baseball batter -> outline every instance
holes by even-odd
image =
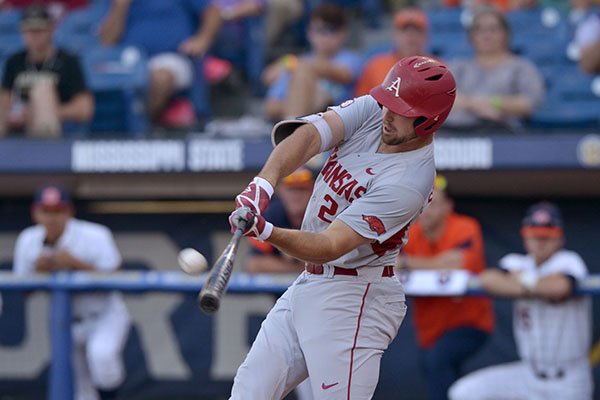
[[[37,192],[32,210],[33,218],[37,224],[24,230],[19,236],[15,245],[13,270],[16,274],[25,275],[37,272],[52,272],[60,270],[112,272],[121,266],[121,258],[110,231],[106,227],[93,223],[73,218],[73,206],[68,194],[63,188],[51,185],[40,188]],[[107,400],[116,398],[116,390],[125,378],[125,371],[121,356],[130,328],[130,318],[121,295],[115,292],[103,293],[76,294],[73,298],[73,366],[75,374],[76,400]]]
[[[587,276],[587,269],[582,259],[574,252],[563,249],[564,239],[561,214],[558,208],[550,203],[539,203],[530,207],[523,222],[522,234],[527,255],[509,254],[500,260],[500,270],[485,271],[481,276],[483,286],[490,294],[518,298],[514,305],[513,323],[514,333],[521,361],[486,368],[475,372],[459,380],[450,388],[449,397],[453,400],[484,400],[488,399],[539,400],[555,399],[566,400],[588,400],[592,398],[593,384],[590,367],[587,358],[591,337],[591,305],[589,297],[573,296],[573,291],[581,280]]]
[[[406,230],[430,200],[435,174],[432,135],[446,119],[455,99],[455,81],[449,69],[439,61],[424,57],[409,57],[401,60],[391,69],[384,82],[366,95],[343,103],[321,114],[279,123],[272,133],[277,145],[260,173],[236,199],[237,207],[230,218],[233,230],[241,219],[251,222],[246,234],[268,242],[291,256],[306,261],[306,269],[278,301],[265,320],[249,353],[237,372],[232,390],[231,399],[281,399],[309,375],[313,393],[317,399],[370,399],[376,387],[381,356],[395,336],[406,312],[403,288],[394,275],[395,257],[406,239]],[[267,208],[274,185],[316,154],[332,149],[328,160],[320,172],[300,230],[277,228],[260,214]]]

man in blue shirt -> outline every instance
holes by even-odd
[[[145,51],[149,56],[150,82],[148,97],[149,116],[156,122],[175,92],[189,88],[194,77],[193,65],[189,57],[202,57],[207,53],[222,23],[219,10],[207,0],[113,0],[112,5],[100,28],[100,37],[103,44],[108,45],[120,44],[137,46]]]
[[[307,33],[312,52],[299,56],[287,55],[267,69],[263,75],[263,82],[269,86],[265,106],[266,115],[272,120],[276,120],[319,112],[327,106],[341,103],[347,99],[352,98],[353,86],[361,71],[362,63],[359,56],[343,47],[347,37],[347,20],[342,8],[331,3],[316,7],[312,13]]]

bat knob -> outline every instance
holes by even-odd
[[[203,312],[207,314],[213,314],[218,311],[220,304],[220,300],[218,297],[208,293],[206,293],[200,297],[198,305]]]

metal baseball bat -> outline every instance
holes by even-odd
[[[236,230],[228,244],[213,266],[209,275],[204,285],[197,298],[197,304],[202,311],[207,314],[212,314],[218,311],[221,299],[226,289],[230,279],[234,264],[238,247],[245,228],[248,222],[241,219]]]

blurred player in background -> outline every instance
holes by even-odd
[[[83,72],[77,57],[61,49],[57,49],[53,44],[54,22],[44,6],[31,6],[24,10],[22,16],[21,29],[25,49],[13,55],[7,60],[2,77],[2,88],[0,92],[0,136],[12,131],[25,133],[30,136],[49,137],[58,137],[62,131],[62,122],[68,121],[77,122],[87,122],[93,117],[94,107],[94,98],[87,88]]]
[[[482,347],[493,330],[494,324],[492,302],[488,297],[462,296],[460,297],[415,297],[412,302],[414,322],[431,399],[436,400],[447,400],[447,391],[451,384],[461,376],[461,369],[466,361]],[[474,218],[454,213],[453,208],[454,204],[448,193],[448,184],[445,177],[437,174],[435,181],[432,201],[409,231],[408,242],[399,258],[399,266],[411,270],[466,270],[477,275],[485,270],[483,238],[479,224]]]
[[[69,195],[63,187],[49,185],[40,188],[36,193],[32,210],[32,216],[37,225],[25,229],[18,237],[14,251],[14,272],[19,275],[65,271],[114,272],[121,266],[121,257],[109,229],[101,225],[73,218],[74,208]],[[76,400],[97,400],[99,394],[100,400],[115,399],[117,390],[125,378],[125,371],[121,356],[130,328],[130,318],[121,295],[115,292],[100,292],[73,295],[73,364],[75,374]]]
[[[307,167],[301,167],[285,178],[277,188],[277,195],[272,200],[268,209],[264,212],[264,217],[279,227],[293,229],[300,229],[304,215],[314,187],[314,175]],[[253,238],[249,238],[251,249],[245,266],[248,273],[290,273],[297,274],[304,270],[305,266],[304,262],[286,255],[270,244]],[[295,394],[299,400],[309,400],[313,399],[310,382],[308,378],[295,389]]]
[[[232,390],[232,399],[280,399],[308,376],[316,399],[371,399],[377,385],[381,356],[395,336],[406,313],[405,297],[402,286],[394,275],[395,259],[406,238],[408,228],[421,212],[432,194],[435,171],[433,152],[433,134],[446,119],[455,98],[455,82],[449,68],[435,59],[415,56],[402,59],[390,71],[385,80],[367,95],[343,103],[323,113],[281,122],[274,127],[273,142],[278,143],[260,173],[236,199],[237,208],[229,218],[234,231],[243,219],[249,222],[244,234],[268,242],[292,257],[306,261],[306,269],[277,302],[264,321],[248,355],[237,371]],[[328,150],[333,151],[319,175],[300,230],[276,227],[263,217],[277,183],[317,154]]]
[[[372,88],[384,80],[390,68],[399,60],[405,57],[417,55],[425,55],[428,37],[428,30],[429,26],[428,19],[425,13],[417,8],[407,8],[399,10],[394,16],[393,21],[393,42],[394,48],[392,51],[372,57],[365,65],[356,84],[354,92],[356,96],[361,96],[369,93]]]
[[[508,254],[499,261],[500,268],[485,271],[481,276],[482,287],[489,293],[497,296],[515,298],[513,324],[520,361],[486,368],[468,375],[458,381],[451,387],[449,395],[452,400],[474,400],[503,398],[535,400],[557,399],[564,400],[588,400],[592,398],[593,386],[591,371],[587,356],[591,341],[591,303],[589,298],[574,295],[577,286],[588,274],[585,263],[577,253],[562,248],[565,242],[562,217],[559,209],[551,203],[543,202],[535,204],[529,208],[523,221],[521,232],[527,255]]]

